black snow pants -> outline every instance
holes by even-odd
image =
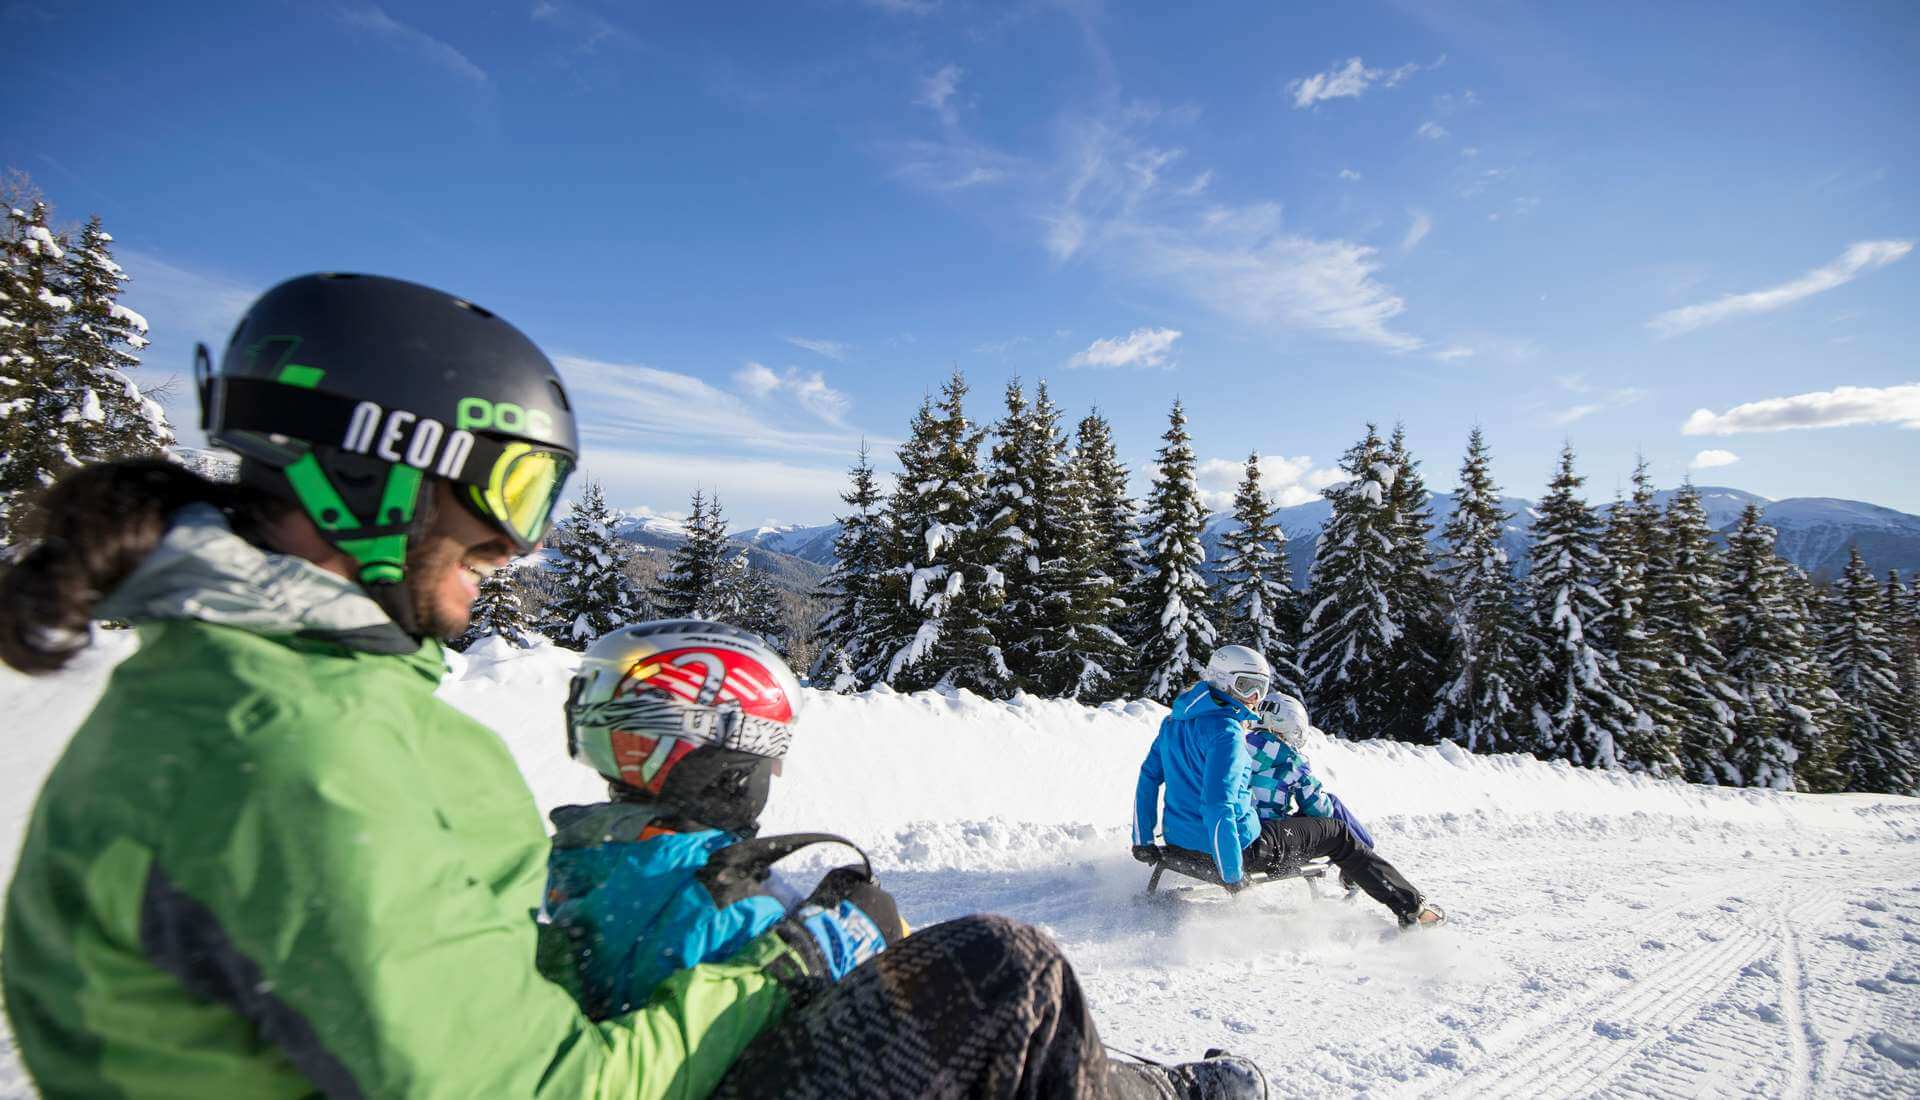
[[[890,1098],[1078,1098],[1108,1100],[1117,1090],[1077,978],[1056,944],[1036,929],[1001,916],[964,917],[918,931],[864,964],[759,1037],[743,1053],[713,1095],[718,1098],[783,1097],[798,1100],[886,1100]]]
[[[1398,918],[1405,919],[1417,914],[1423,897],[1402,874],[1356,837],[1345,823],[1333,818],[1295,816],[1264,820],[1259,834],[1242,854],[1246,867],[1272,873],[1296,868],[1310,859],[1326,856],[1349,878],[1375,900],[1389,908]]]

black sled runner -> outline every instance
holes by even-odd
[[[1145,893],[1150,896],[1162,893],[1162,878],[1167,872],[1225,889],[1211,855],[1173,845],[1158,845],[1156,859],[1149,864],[1151,871]],[[1328,860],[1310,860],[1300,865],[1275,871],[1250,871],[1245,880],[1249,887],[1293,879],[1304,880],[1313,898],[1320,899],[1332,896],[1325,888],[1325,879],[1332,868]],[[1358,893],[1357,886],[1342,881],[1345,899],[1350,900]],[[1193,888],[1189,886],[1168,884],[1167,891],[1184,891]]]

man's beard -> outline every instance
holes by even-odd
[[[461,569],[465,550],[454,541],[443,536],[425,535],[411,539],[406,561],[407,598],[413,612],[412,631],[419,636],[450,640],[463,633],[471,622],[471,607],[461,609],[456,620],[451,620],[435,603],[434,595],[449,572]]]

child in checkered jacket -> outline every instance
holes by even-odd
[[[1325,789],[1301,751],[1309,725],[1303,704],[1291,695],[1274,691],[1261,700],[1258,723],[1249,723],[1244,738],[1252,761],[1251,790],[1256,815],[1263,821],[1295,815],[1336,819],[1344,822],[1361,842],[1371,849],[1375,845],[1371,836],[1334,793]]]

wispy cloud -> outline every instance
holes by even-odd
[[[1638,402],[1648,396],[1648,391],[1635,387],[1623,387],[1607,389],[1596,388],[1587,382],[1584,374],[1559,376],[1556,380],[1563,390],[1588,399],[1570,407],[1559,410],[1550,416],[1552,424],[1564,426],[1600,413],[1616,410]]]
[[[926,106],[936,114],[947,127],[954,127],[959,124],[958,109],[954,102],[964,70],[958,65],[948,64],[930,76],[923,78],[920,83],[920,94],[915,98],[914,103]]]
[[[1350,168],[1342,168],[1338,174],[1340,179],[1344,181],[1358,181],[1362,179],[1362,174],[1359,172]]]
[[[1819,391],[1740,404],[1721,414],[1705,408],[1693,412],[1681,429],[1686,435],[1729,435],[1744,432],[1763,432],[1885,424],[1896,424],[1907,429],[1920,429],[1920,382],[1880,388],[1843,386],[1827,391]]]
[[[1260,485],[1279,507],[1288,507],[1320,499],[1319,490],[1344,479],[1345,475],[1336,467],[1316,468],[1309,456],[1288,457],[1275,455],[1262,455],[1259,461]],[[1245,475],[1245,459],[1211,458],[1196,463],[1195,476],[1203,508],[1210,512],[1226,510],[1231,507],[1235,491]]]
[[[1736,317],[1772,311],[1846,284],[1864,272],[1886,266],[1903,258],[1912,251],[1915,242],[1907,240],[1880,240],[1854,243],[1837,259],[1788,282],[1753,292],[1728,295],[1713,301],[1659,313],[1648,322],[1648,327],[1661,337],[1670,337]]]
[[[868,6],[895,15],[921,16],[930,15],[940,7],[939,0],[862,0]]]
[[[1421,69],[1417,63],[1410,63],[1394,69],[1368,69],[1359,57],[1352,57],[1344,64],[1324,72],[1293,80],[1286,86],[1296,109],[1312,108],[1316,103],[1339,98],[1357,98],[1373,86],[1394,87]]]
[[[765,399],[775,395],[784,395],[830,424],[841,425],[851,403],[845,394],[830,387],[820,371],[804,372],[789,367],[785,372],[776,372],[760,363],[749,361],[733,375],[737,386],[757,399]]]
[[[456,75],[479,89],[491,88],[491,80],[487,72],[454,46],[424,31],[394,19],[379,6],[369,3],[338,8],[339,17],[349,25],[371,32],[399,44],[438,67]]]
[[[1416,130],[1416,135],[1429,140],[1438,140],[1446,138],[1449,132],[1445,127],[1434,121],[1429,120],[1422,123]]]
[[[1175,342],[1182,335],[1181,331],[1165,328],[1143,328],[1134,329],[1126,337],[1096,340],[1086,349],[1072,356],[1067,363],[1069,368],[1084,367],[1106,368],[1119,367],[1155,368],[1164,366]]]
[[[782,337],[789,344],[837,361],[845,361],[852,349],[851,345],[837,341],[791,336]]]
[[[1689,469],[1706,469],[1726,466],[1739,462],[1739,456],[1731,451],[1719,449],[1711,449],[1698,452],[1689,463]]]
[[[206,342],[217,356],[245,310],[264,287],[207,272],[191,270],[137,250],[121,248],[114,256],[131,277],[122,300],[150,321],[149,346],[142,352],[143,368],[138,376],[141,386],[151,388],[162,383],[169,374],[177,378],[189,378],[195,342]],[[172,424],[187,445],[199,445],[197,396],[190,385],[180,384],[160,396]]]
[[[554,361],[582,413],[582,434],[594,450],[617,451],[638,446],[691,453],[755,451],[803,455],[849,456],[858,445],[858,433],[833,423],[828,429],[799,429],[782,409],[763,409],[737,394],[717,387],[696,376],[635,363],[618,363],[575,356],[559,356]],[[789,384],[785,376],[775,375],[776,389]]]
[[[1431,217],[1423,211],[1410,211],[1412,220],[1400,246],[1402,252],[1410,252],[1425,239],[1431,230],[1433,225]]]
[[[974,350],[979,354],[1003,357],[1016,348],[1033,343],[1031,336],[1019,335],[1005,340],[982,343],[976,346]]]
[[[1442,362],[1457,362],[1472,358],[1476,353],[1474,348],[1461,345],[1450,345],[1434,351],[1431,356],[1436,360]]]

